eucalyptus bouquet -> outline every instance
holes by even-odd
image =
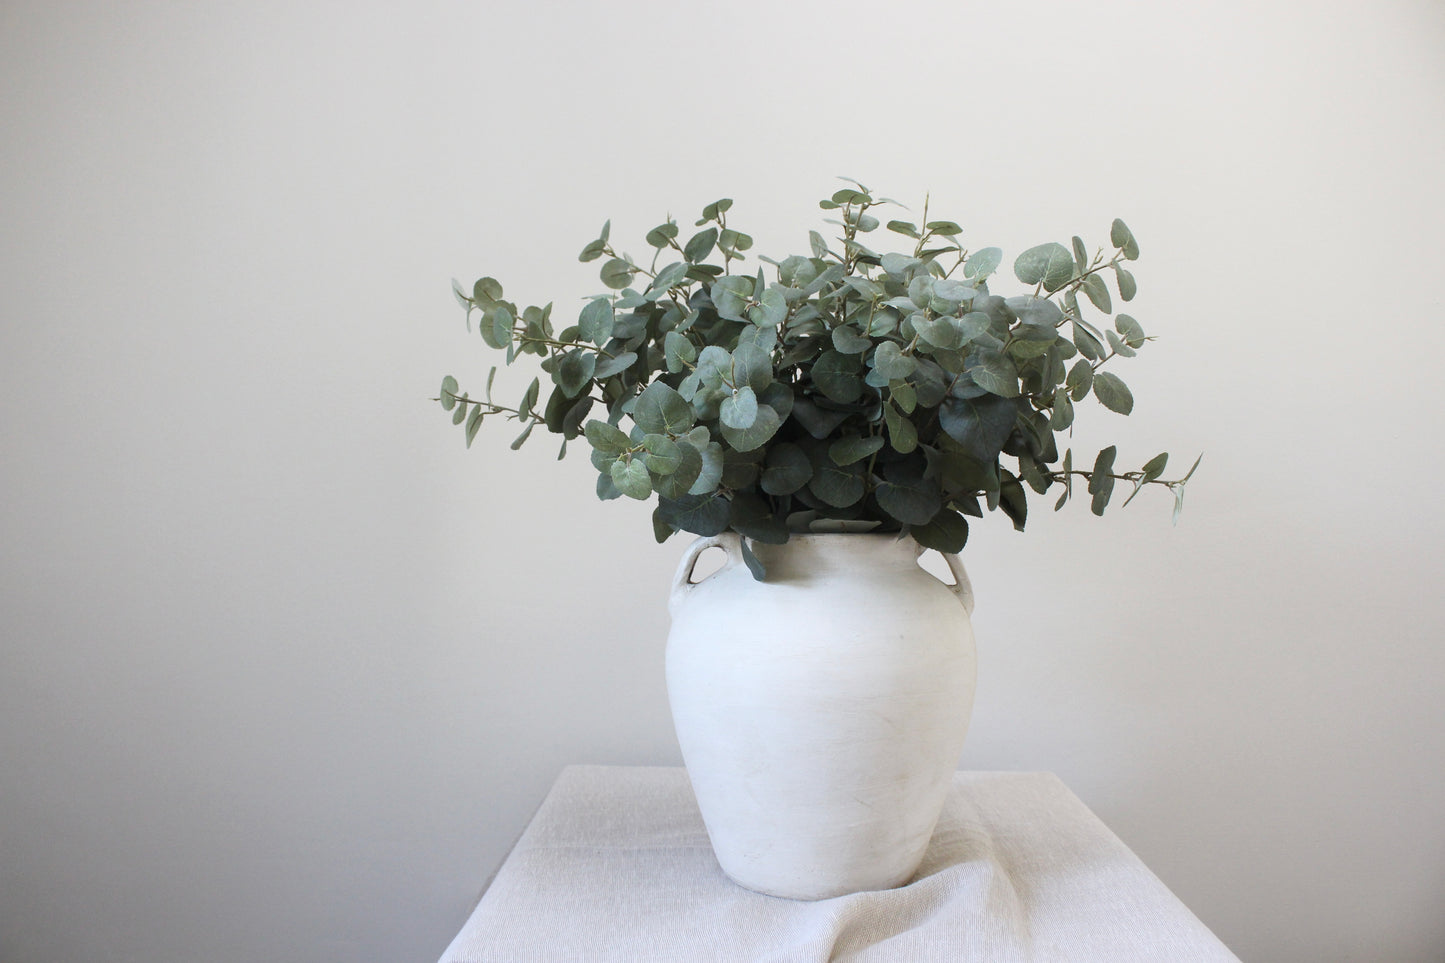
[[[1059,487],[1058,510],[1085,484],[1093,512],[1102,516],[1119,482],[1132,486],[1125,504],[1148,484],[1164,485],[1174,492],[1176,519],[1189,475],[1165,481],[1166,453],[1133,471],[1117,471],[1115,446],[1105,448],[1083,469],[1056,439],[1074,423],[1076,406],[1091,395],[1106,408],[1127,416],[1134,399],[1110,363],[1133,356],[1149,339],[1132,315],[1114,314],[1109,277],[1122,302],[1134,299],[1137,283],[1125,265],[1140,255],[1136,239],[1121,219],[1110,230],[1111,253],[1092,254],[1077,235],[1070,249],[1052,241],[1021,252],[1012,265],[1023,292],[1007,298],[990,290],[1003,256],[1000,248],[966,246],[957,222],[935,219],[881,221],[874,211],[893,202],[852,181],[819,205],[836,213],[832,240],[812,230],[809,254],[762,260],[768,269],[740,270],[753,239],[728,224],[731,199],[708,204],[686,241],[672,218],[645,235],[653,256],[639,260],[612,247],[609,221],[580,254],[581,262],[603,260],[599,277],[609,292],[588,298],[574,322],[553,322],[553,304],[518,309],[492,277],[453,290],[487,344],[513,360],[535,354],[551,385],[545,404],[537,377],[514,408],[492,400],[492,372],[477,399],[447,375],[437,399],[472,442],[486,417],[501,416],[521,423],[517,449],[539,424],[568,441],[586,437],[601,498],[657,499],[652,522],[659,542],[679,530],[708,536],[731,530],[743,535],[745,560],[763,576],[745,541],[784,543],[792,532],[879,531],[904,533],[927,547],[957,553],[968,538],[968,517],[999,509],[1022,531],[1028,512],[1027,488],[1041,495]],[[871,236],[881,228],[906,240],[904,252],[881,252]],[[1102,317],[1092,324],[1083,314],[1085,299]]]

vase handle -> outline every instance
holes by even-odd
[[[940,552],[955,580],[955,584],[947,587],[959,598],[965,609],[967,614],[972,615],[975,607],[975,600],[972,585],[962,562],[956,554],[945,552]]]
[[[696,539],[683,555],[675,574],[669,600],[669,612],[674,615],[681,603],[695,585],[691,579],[697,561],[701,554],[709,548],[718,547],[726,552],[728,560],[724,565],[724,570],[742,561],[740,536],[734,532],[728,531],[720,534]]]

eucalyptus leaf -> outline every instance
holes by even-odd
[[[851,411],[822,406],[811,400],[804,398],[795,400],[792,416],[813,438],[821,440],[825,439],[852,415]]]
[[[1122,220],[1116,218],[1113,222],[1111,229],[1111,243],[1122,252],[1126,260],[1136,260],[1139,255],[1139,247],[1132,233]]]
[[[806,454],[795,444],[783,443],[770,448],[760,480],[761,489],[771,495],[778,496],[790,495],[806,486],[813,473],[812,465]]]
[[[874,343],[868,338],[863,336],[851,327],[847,325],[840,325],[832,330],[831,339],[835,350],[842,354],[861,355],[870,349]]]
[[[908,272],[920,267],[923,263],[919,258],[894,252],[884,253],[881,259],[881,266],[885,273],[895,278],[905,279]]]
[[[927,524],[910,526],[909,534],[923,547],[954,555],[963,550],[967,542],[969,531],[967,520],[960,514],[948,508],[943,508]]]
[[[502,349],[510,346],[512,329],[515,323],[515,318],[506,304],[497,303],[485,314],[478,328],[484,340],[491,348]]]
[[[1099,338],[1095,337],[1082,323],[1076,321],[1072,326],[1073,342],[1078,350],[1085,358],[1096,361],[1102,360],[1105,356],[1104,348]]]
[[[730,507],[730,527],[744,537],[744,544],[749,539],[768,544],[780,544],[788,541],[788,532],[784,520],[774,515],[768,503],[759,495],[749,492],[740,492],[733,495]],[[755,570],[755,577],[762,578]]]
[[[575,350],[561,356],[553,373],[553,381],[569,398],[578,397],[590,383],[596,368],[596,356],[592,351]]]
[[[891,447],[901,454],[907,454],[915,450],[918,444],[918,432],[912,421],[891,402],[883,407]]]
[[[1017,419],[1017,407],[1013,401],[996,395],[987,394],[973,399],[946,398],[939,409],[940,426],[960,447],[964,452],[982,463],[991,463],[996,460]]]
[[[1089,275],[1082,280],[1080,287],[1095,307],[1106,314],[1112,312],[1112,304],[1108,288],[1100,275],[1096,273]]]
[[[644,500],[650,497],[653,491],[648,469],[641,458],[632,458],[628,459],[620,459],[611,466],[610,473],[613,483],[623,494],[636,499]]]
[[[718,237],[718,231],[714,228],[708,228],[694,235],[686,244],[684,248],[684,256],[688,262],[695,263],[703,261],[713,249]]]
[[[967,369],[974,382],[993,394],[1005,398],[1013,398],[1019,395],[1018,372],[1012,363],[1003,355],[982,353],[976,363]]]
[[[716,491],[721,481],[725,466],[725,458],[722,446],[715,442],[710,442],[698,449],[702,465],[697,478],[688,489],[688,494],[695,496],[706,495]]]
[[[721,427],[722,438],[737,452],[749,452],[759,449],[775,435],[781,424],[781,419],[775,410],[766,405],[759,404],[753,421],[748,427],[740,429],[731,427],[724,423]]]
[[[1126,302],[1130,301],[1137,295],[1137,284],[1131,272],[1116,264],[1114,268],[1121,299]]]
[[[613,289],[622,289],[629,285],[637,269],[631,264],[620,258],[613,258],[604,265],[600,273],[600,277],[604,284]]]
[[[677,498],[686,496],[697,482],[703,469],[703,459],[699,450],[688,442],[680,441],[676,443],[677,453],[677,465],[668,473],[659,473],[654,482],[654,488],[662,497]],[[645,459],[650,471],[658,472],[653,463],[654,455],[649,454]]]
[[[672,372],[682,371],[697,360],[698,354],[696,346],[689,340],[687,336],[676,331],[668,331],[664,340],[665,357],[668,370]]]
[[[727,530],[730,513],[728,500],[717,494],[704,495],[690,495],[680,499],[659,498],[658,510],[662,518],[676,529],[705,537],[717,535]]]
[[[788,309],[787,302],[782,292],[776,288],[771,288],[762,293],[759,304],[749,309],[749,318],[755,325],[764,326],[776,326],[782,323],[786,317]]]
[[[1094,394],[1105,407],[1120,414],[1128,415],[1133,409],[1133,397],[1125,383],[1117,376],[1109,372],[1100,371],[1095,373],[1093,383]]]
[[[1024,531],[1027,518],[1027,499],[1026,492],[1018,478],[1006,471],[1000,471],[999,506],[1012,521],[1017,531]]]
[[[483,277],[474,282],[472,299],[478,306],[484,308],[500,301],[503,295],[503,289],[501,283],[490,277]]]
[[[679,232],[678,226],[675,222],[670,221],[655,228],[646,235],[646,241],[650,246],[661,249],[667,247],[669,242],[677,237]]]
[[[734,275],[730,275],[719,279],[711,285],[710,293],[719,316],[727,320],[746,321],[742,313],[753,293],[754,283],[751,278]]]
[[[890,516],[905,524],[912,525],[925,525],[931,522],[943,507],[943,496],[936,481],[926,478],[916,465],[905,461],[889,468],[884,473],[885,481],[877,487],[875,494],[881,508]]]
[[[686,279],[689,265],[683,262],[673,262],[659,270],[649,286],[649,293],[664,293],[670,289],[679,285]]]
[[[1117,355],[1123,357],[1134,357],[1136,353],[1115,331],[1109,330],[1105,332],[1108,343],[1112,352]]]
[[[755,391],[748,385],[744,384],[721,402],[719,420],[725,427],[741,430],[749,429],[754,425],[758,416],[759,406]]]
[[[837,466],[849,465],[867,458],[879,451],[885,444],[883,437],[876,436],[846,436],[832,443],[828,451],[829,457]]]
[[[773,370],[771,354],[753,343],[740,342],[731,355],[730,361],[731,369],[730,382],[736,386],[750,385],[756,393],[764,391],[773,382]]]
[[[916,368],[917,364],[914,358],[903,354],[899,345],[892,341],[884,341],[877,348],[871,360],[872,367],[885,382],[906,379]]]
[[[611,424],[594,419],[587,422],[584,427],[584,433],[588,442],[595,450],[614,456],[622,454],[632,448],[632,443],[627,434]]]
[[[668,475],[678,470],[683,460],[682,446],[667,435],[649,434],[643,438],[642,444],[647,453],[643,459],[649,471],[658,475]]]
[[[612,303],[608,298],[598,297],[588,302],[581,311],[578,322],[581,335],[584,339],[600,346],[604,344],[612,336],[614,325],[614,312]]]
[[[1025,250],[1015,261],[1014,268],[1015,276],[1024,284],[1042,284],[1045,290],[1056,290],[1073,277],[1074,263],[1070,251],[1054,241]]]
[[[1146,339],[1142,326],[1131,315],[1121,314],[1116,317],[1115,322],[1116,329],[1130,348],[1136,349],[1142,346]]]
[[[808,491],[830,507],[841,508],[851,506],[863,498],[866,488],[860,465],[838,466],[827,459],[814,465],[814,474],[808,484]]]
[[[1090,478],[1088,489],[1092,497],[1091,510],[1096,515],[1103,515],[1115,486],[1115,479],[1112,474],[1116,453],[1116,446],[1109,446],[1098,453]]]
[[[674,389],[662,382],[652,382],[638,397],[633,412],[633,417],[638,426],[648,433],[679,435],[690,429],[694,423],[692,407]]]
[[[1074,417],[1074,409],[1072,400],[1067,392],[1060,391],[1054,397],[1050,415],[1049,425],[1052,431],[1063,431],[1071,427]]]
[[[740,543],[740,551],[745,564],[756,581],[766,581],[766,567],[758,558],[749,545],[747,540],[743,539]],[[784,538],[786,541],[786,531]]]
[[[519,450],[529,437],[533,429],[538,422],[535,420],[529,420],[522,431],[513,441],[509,447],[513,450]]]
[[[863,385],[859,370],[859,358],[831,350],[820,355],[812,367],[812,377],[819,390],[830,400],[843,404],[848,404],[858,400],[862,393]]]
[[[611,357],[599,356],[592,376],[596,381],[601,381],[621,373],[633,366],[638,361],[638,354],[629,351],[621,353]]]
[[[964,277],[971,280],[980,281],[986,278],[995,271],[1001,262],[1003,253],[999,247],[985,247],[971,254],[964,264]]]
[[[470,447],[478,431],[483,420],[483,412],[481,406],[476,406],[468,417],[465,430],[466,447]]]
[[[1086,359],[1078,359],[1067,374],[1066,384],[1070,397],[1075,401],[1081,400],[1088,395],[1092,387],[1094,374],[1093,367]]]

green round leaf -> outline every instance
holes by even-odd
[[[658,475],[668,475],[678,470],[683,460],[682,447],[677,442],[665,435],[657,434],[648,434],[643,439],[642,444],[648,454],[643,458],[649,471]]]
[[[1139,248],[1136,240],[1127,225],[1120,219],[1115,218],[1111,227],[1111,243],[1122,252],[1126,260],[1136,260],[1139,255]]]
[[[607,298],[599,297],[588,302],[580,312],[578,324],[582,338],[598,345],[604,344],[612,335],[614,324],[614,312],[612,302]]]
[[[851,506],[863,498],[866,488],[861,466],[838,466],[825,458],[814,466],[815,473],[808,483],[808,490],[819,499],[832,507],[843,508]]]
[[[610,474],[613,483],[623,494],[638,500],[646,500],[652,493],[652,486],[648,470],[641,457],[616,461],[611,467]]]
[[[1029,249],[1020,254],[1014,264],[1015,275],[1022,282],[1028,284],[1043,284],[1046,290],[1055,290],[1073,278],[1074,262],[1071,252],[1056,242],[1050,242]]]
[[[885,382],[904,379],[913,373],[917,364],[914,358],[903,354],[899,345],[892,341],[884,341],[877,348],[871,360],[872,367]]]
[[[771,439],[781,425],[781,420],[777,412],[767,405],[759,404],[753,422],[745,429],[733,428],[724,423],[721,426],[721,434],[734,451],[741,453],[759,449]]]
[[[769,450],[759,485],[764,492],[776,496],[790,495],[804,487],[812,477],[813,468],[806,454],[796,444],[782,443]]]
[[[967,520],[957,512],[945,508],[926,524],[919,526],[911,526],[909,533],[923,547],[953,554],[960,552],[965,547],[968,536],[968,527]]]
[[[676,390],[662,382],[653,382],[638,396],[632,415],[634,421],[644,432],[658,434],[681,435],[693,427],[694,419],[691,405],[680,396]]]
[[[1120,414],[1128,415],[1132,411],[1133,397],[1125,383],[1117,376],[1109,372],[1100,371],[1095,373],[1093,383],[1094,394],[1105,407]]]
[[[725,427],[741,430],[751,428],[758,418],[759,405],[756,395],[750,386],[744,385],[722,401],[719,411],[719,419]]]
[[[611,289],[621,289],[626,287],[630,284],[636,268],[625,260],[618,258],[613,258],[604,265],[600,273],[601,280]]]
[[[971,254],[964,265],[964,275],[966,279],[981,281],[993,272],[1001,262],[1002,256],[1002,249],[995,247],[986,247]]]
[[[686,442],[677,442],[679,457],[677,465],[671,472],[659,475],[654,481],[655,490],[662,496],[672,498],[679,498],[687,495],[698,480],[703,468],[702,456],[696,447]],[[647,462],[650,470],[656,471],[649,455]]]
[[[812,377],[819,390],[829,399],[840,404],[850,404],[861,398],[863,386],[859,373],[859,360],[856,356],[846,355],[834,350],[829,350],[822,353],[815,362],[811,371]]]
[[[854,436],[845,437],[833,442],[828,451],[829,458],[837,465],[842,466],[853,464],[871,456],[881,449],[886,443],[881,436]]]
[[[652,247],[661,249],[667,246],[669,241],[676,238],[679,232],[678,225],[674,222],[670,221],[655,228],[646,235],[646,241]]]
[[[886,476],[887,480],[877,488],[875,495],[881,508],[900,522],[911,525],[926,525],[935,517],[943,506],[943,499],[937,481],[924,479],[920,473],[900,469],[893,474]]]
[[[687,243],[684,248],[684,255],[687,261],[695,264],[705,259],[715,246],[718,236],[718,231],[714,228],[709,228],[695,234]]]
[[[592,351],[575,350],[561,356],[552,375],[553,382],[570,398],[574,398],[583,392],[590,383],[596,368],[596,356]]]
[[[1119,265],[1115,265],[1116,278],[1121,298],[1125,302],[1131,301],[1137,293],[1137,284],[1131,272]]]

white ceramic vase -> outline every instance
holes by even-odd
[[[757,582],[744,564],[737,534],[698,539],[681,560],[669,602],[673,621],[665,657],[669,698],[682,753],[716,855],[724,871],[741,886],[770,895],[811,900],[902,885],[916,872],[934,828],[963,747],[972,706],[976,673],[971,586],[958,558],[944,555],[957,583],[949,587],[919,566],[920,545],[894,536],[851,534],[795,535],[783,546],[748,543],[767,569],[767,580]],[[690,580],[699,554],[715,545],[727,551],[724,567],[696,584]]]

